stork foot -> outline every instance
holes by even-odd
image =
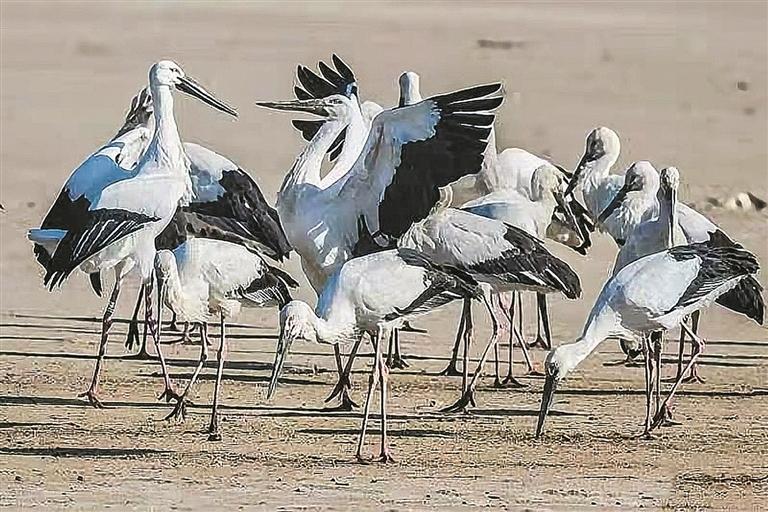
[[[166,387],[166,389],[156,398],[159,400],[165,400],[167,404],[172,400],[181,401],[183,398],[170,387]]]
[[[668,405],[664,404],[659,410],[654,417],[651,428],[677,426],[682,424],[679,422],[673,421],[672,416],[671,410],[669,409]]]
[[[103,409],[107,408],[103,404],[98,397],[95,388],[90,388],[85,392],[77,395],[80,398],[85,397],[88,401],[91,406],[97,409]]]
[[[181,396],[174,408],[164,419],[166,421],[174,420],[182,423],[185,421],[187,412],[187,405],[193,405],[193,402]]]
[[[126,340],[124,346],[129,350],[133,350],[134,347],[139,344],[139,331],[138,322],[130,322],[128,327],[128,331]]]
[[[476,405],[474,398],[474,390],[467,390],[455,403],[449,406],[440,409],[440,412],[447,413],[467,413],[470,406],[475,407]]]
[[[339,377],[339,379],[329,395],[324,401],[326,403],[343,394],[344,395],[348,394],[348,390],[351,389],[351,383],[348,375],[344,375]],[[342,402],[344,397],[342,396]]]
[[[153,361],[158,359],[157,357],[152,355],[147,351],[145,347],[137,353],[130,355],[125,356],[122,358],[126,360],[149,361]]]
[[[502,387],[521,388],[526,388],[527,386],[526,384],[520,381],[512,375],[508,374],[501,383]]]
[[[551,346],[550,345],[543,337],[539,336],[538,336],[536,340],[528,344],[528,348],[531,349],[536,348],[540,348],[544,350],[551,350]]]
[[[404,358],[398,354],[396,354],[391,357],[388,357],[386,363],[387,367],[391,369],[404,369],[409,367],[410,365],[406,362]]]
[[[388,450],[384,450],[376,460],[376,462],[383,463],[394,463],[395,461],[393,457],[391,455]]]
[[[359,407],[359,405],[352,400],[347,392],[344,392],[341,397],[341,401],[338,405],[333,407],[329,407],[325,409],[326,411],[339,412],[350,412]]]
[[[689,376],[682,379],[681,383],[685,384],[689,384],[694,383],[702,384],[707,383],[705,379],[699,375],[697,371],[692,370]]]
[[[464,374],[459,371],[456,365],[456,361],[452,360],[447,367],[438,374],[440,376],[461,376]]]

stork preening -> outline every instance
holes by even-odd
[[[144,286],[146,294],[146,308],[151,316],[151,293],[155,251],[154,240],[170,221],[180,202],[188,202],[191,187],[188,169],[189,164],[182,146],[173,112],[173,90],[177,89],[198,98],[213,107],[233,116],[237,115],[235,110],[215,97],[183,71],[175,62],[161,61],[152,66],[149,73],[149,84],[154,106],[153,111],[155,126],[151,142],[132,172],[123,179],[104,187],[93,200],[85,199],[88,203],[82,214],[66,231],[62,231],[49,260],[45,262],[46,273],[44,282],[51,290],[61,284],[78,267],[89,274],[111,269],[115,271],[115,284],[103,317],[102,332],[97,361],[91,385],[83,395],[96,407],[102,406],[98,396],[99,373],[106,349],[107,337],[123,279],[135,268]],[[157,343],[156,331],[153,321],[148,321],[163,369],[165,384],[164,396],[177,396],[169,379],[164,359]]]
[[[360,254],[358,224],[361,217],[377,238],[385,239],[385,246],[393,244],[414,222],[424,218],[439,198],[439,188],[479,170],[489,131],[494,118],[491,112],[502,103],[501,84],[490,84],[432,97],[415,104],[383,111],[374,118],[364,144],[353,164],[340,177],[335,168],[343,165],[341,156],[326,177],[321,177],[320,169],[324,156],[342,131],[347,128],[343,153],[349,149],[352,123],[363,123],[357,99],[337,94],[321,99],[316,98],[283,102],[259,102],[260,106],[280,110],[315,114],[325,120],[286,176],[278,193],[277,208],[289,241],[301,258],[302,267],[314,289],[320,294],[330,275],[352,257]],[[351,406],[346,383],[342,383],[342,408]]]
[[[225,325],[226,321],[236,316],[242,306],[251,307],[283,306],[291,300],[290,289],[299,285],[286,273],[269,265],[259,256],[241,245],[224,241],[200,238],[191,238],[172,251],[160,250],[156,253],[155,264],[162,303],[167,305],[182,321],[200,324],[202,340],[200,357],[196,369],[167,419],[176,418],[183,420],[186,414],[187,396],[195,383],[208,358],[208,321],[219,319],[220,331],[220,343],[217,356],[218,364],[210,424],[208,431],[210,440],[221,440],[218,424],[218,407],[226,346]]]
[[[593,307],[581,335],[576,342],[559,346],[548,355],[545,366],[546,378],[536,432],[537,437],[542,434],[546,416],[552,404],[555,391],[561,381],[609,336],[642,340],[646,361],[646,415],[644,425],[644,435],[650,435],[651,431],[670,417],[669,404],[682,380],[682,376],[677,377],[664,401],[660,400],[660,362],[661,338],[664,332],[679,326],[693,338],[694,350],[685,370],[691,367],[704,349],[704,341],[687,328],[684,321],[687,316],[711,304],[719,297],[759,271],[759,265],[754,255],[737,246],[723,247],[711,242],[674,247],[639,259],[627,265],[606,282]],[[653,404],[654,387],[656,391],[656,400]]]
[[[293,342],[299,340],[335,345],[353,343],[358,344],[365,333],[372,339],[374,357],[356,455],[359,461],[364,461],[363,450],[372,399],[377,383],[381,388],[381,439],[379,461],[388,462],[392,460],[387,439],[387,416],[386,412],[388,369],[382,357],[381,345],[387,338],[391,329],[402,326],[403,322],[425,314],[456,299],[481,299],[490,311],[490,305],[480,286],[466,273],[449,267],[439,267],[416,251],[402,249],[378,252],[349,260],[330,277],[314,308],[301,301],[291,301],[280,311],[280,335],[267,397],[272,398],[288,352]]]

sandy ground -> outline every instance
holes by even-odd
[[[675,413],[683,425],[663,430],[655,441],[638,441],[643,404],[642,370],[609,365],[621,357],[614,342],[605,343],[565,384],[544,440],[532,439],[541,381],[528,377],[526,390],[494,390],[488,377],[480,385],[477,408],[470,416],[447,416],[434,411],[456,399],[459,380],[435,376],[448,356],[458,309],[452,306],[419,322],[430,334],[404,337],[411,368],[392,374],[390,408],[395,465],[358,465],[352,459],[360,415],[322,411],[333,378],[330,350],[321,346],[296,346],[285,381],[272,403],[263,399],[276,335],[275,311],[245,312],[238,320],[256,327],[235,329],[224,378],[223,441],[212,444],[204,435],[214,369],[206,370],[185,425],[161,421],[170,408],[154,399],[162,384],[155,364],[122,360],[124,324],[116,328],[102,383],[108,410],[92,410],[75,396],[87,386],[98,336],[96,324],[72,318],[98,316],[102,304],[77,274],[59,292],[46,293],[23,233],[39,222],[73,167],[117,130],[129,100],[144,81],[150,62],[170,57],[240,109],[241,118],[234,123],[188,99],[176,101],[183,138],[208,145],[250,169],[270,198],[302,144],[284,116],[255,110],[254,100],[288,97],[296,63],[310,64],[337,51],[357,72],[364,96],[392,105],[396,98],[395,77],[406,68],[420,72],[426,94],[504,78],[509,98],[500,113],[500,147],[521,146],[574,166],[589,128],[601,124],[617,129],[624,145],[621,166],[639,158],[682,169],[682,199],[694,203],[747,190],[765,198],[768,187],[766,100],[766,4],[487,4],[243,4],[112,3],[107,5],[0,2],[0,204],[0,355],[0,507],[27,508],[198,510],[219,507],[294,510],[339,509],[461,509],[704,508],[758,509],[768,504],[768,342],[765,329],[715,308],[703,320],[702,331],[710,340],[702,369],[708,382],[683,388]],[[587,259],[553,246],[581,275],[586,293],[581,301],[553,300],[553,330],[558,343],[575,338],[615,256],[613,243],[600,236]],[[766,215],[711,210],[707,214],[767,263]],[[191,374],[197,347],[168,346],[173,377],[179,384]],[[355,399],[362,400],[368,359],[361,359],[355,375]],[[131,306],[128,292],[118,311],[125,317]],[[491,49],[477,44],[480,39],[502,42]],[[300,276],[295,256],[287,269]],[[313,298],[306,284],[299,296]],[[488,336],[482,324],[477,339]]]

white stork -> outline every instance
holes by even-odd
[[[233,116],[237,115],[236,111],[213,96],[172,61],[160,61],[152,66],[149,73],[149,83],[154,105],[155,126],[151,142],[132,173],[104,188],[92,202],[85,195],[83,215],[61,235],[50,258],[46,263],[45,284],[51,289],[58,286],[78,267],[90,275],[108,269],[115,269],[116,280],[102,322],[102,334],[96,366],[91,386],[84,394],[92,405],[101,407],[97,392],[100,368],[105,353],[107,337],[114,309],[124,277],[135,267],[138,271],[147,291],[150,287],[155,253],[154,240],[170,221],[179,203],[189,200],[191,187],[188,169],[189,164],[183,150],[173,112],[173,88],[198,98],[213,107]],[[165,396],[175,396],[161,352],[157,346],[165,381]],[[151,311],[150,292],[146,292],[147,311]],[[150,321],[150,327],[154,332],[154,324]],[[32,232],[30,238],[37,241]]]
[[[386,413],[388,369],[382,358],[381,345],[392,329],[402,326],[403,322],[427,313],[456,299],[482,299],[491,312],[486,295],[479,285],[467,274],[459,270],[438,267],[416,251],[403,249],[379,252],[352,259],[343,264],[329,279],[314,310],[302,301],[291,301],[280,311],[280,335],[267,397],[272,398],[287,354],[295,339],[334,345],[352,343],[358,344],[366,332],[371,337],[375,359],[371,373],[362,426],[356,453],[358,460],[363,461],[363,448],[372,398],[377,383],[381,383],[381,447],[379,461],[388,462],[392,460],[387,441],[387,417]],[[497,337],[497,325],[492,312],[493,337]]]
[[[333,169],[323,178],[320,171],[324,156],[345,129],[347,139],[352,132],[349,127],[362,121],[357,99],[338,94],[322,99],[315,98],[283,102],[260,102],[260,106],[279,110],[308,112],[320,116],[325,120],[286,176],[278,193],[277,208],[290,243],[300,255],[303,269],[314,289],[320,293],[330,275],[359,251],[358,221],[362,218],[378,237],[395,240],[416,221],[425,217],[439,197],[439,188],[479,169],[493,115],[491,111],[501,105],[500,84],[492,84],[432,97],[416,104],[383,111],[374,118],[364,146],[353,164],[341,178]],[[342,395],[342,407],[351,404],[345,389]]]
[[[477,281],[486,284],[494,294],[526,290],[544,293],[560,292],[573,300],[581,295],[581,286],[577,275],[568,265],[548,252],[541,241],[522,230],[503,222],[458,209],[445,207],[450,203],[450,193],[446,193],[448,198],[438,205],[428,217],[421,221],[414,223],[398,242],[398,247],[416,250],[435,264],[451,266],[469,274]],[[466,385],[468,354],[472,328],[470,303],[466,303],[456,339],[464,338],[464,392],[461,398],[445,411],[461,410],[474,403],[473,390],[482,369],[488,349],[486,348],[471,383]],[[507,312],[494,299],[492,303],[497,317],[506,316]],[[509,331],[515,332],[510,320]],[[449,192],[451,187],[444,187],[443,191]]]
[[[158,250],[155,259],[155,270],[157,274],[163,302],[183,321],[200,324],[202,338],[201,352],[197,367],[171,413],[165,419],[185,418],[187,397],[208,358],[207,323],[217,316],[220,323],[220,343],[218,353],[218,365],[208,440],[220,440],[221,436],[218,428],[218,406],[226,345],[225,322],[238,314],[241,306],[252,307],[283,306],[291,300],[289,289],[299,286],[288,274],[267,264],[262,258],[241,245],[224,241],[193,237],[173,250]]]
[[[661,337],[664,331],[680,326],[694,339],[694,351],[687,368],[694,364],[704,347],[704,341],[690,331],[683,321],[688,315],[709,305],[740,282],[758,272],[759,266],[754,255],[737,246],[718,247],[713,243],[708,242],[675,247],[643,257],[627,265],[606,282],[594,305],[581,335],[576,342],[559,346],[548,355],[545,366],[546,376],[536,434],[540,436],[558,384],[609,336],[642,340],[646,357],[646,413],[644,434],[650,435],[651,430],[670,417],[668,405],[683,378],[678,377],[664,401],[660,401],[659,376]],[[655,382],[656,391],[655,414],[651,404]]]
[[[619,246],[623,245],[636,227],[643,221],[653,216],[658,208],[656,194],[659,187],[659,173],[650,162],[644,161],[633,162],[627,170],[623,179],[623,184],[611,201],[597,217],[597,223],[600,227],[605,226]]]
[[[677,202],[677,191],[679,184],[679,171],[672,166],[663,170],[661,174],[661,185],[656,193],[657,202],[648,209],[648,215],[656,215],[640,223],[633,229],[625,245],[621,248],[617,257],[613,272],[615,274],[628,264],[643,256],[680,244],[710,242],[728,246],[736,244],[712,222],[698,212],[684,204]],[[748,277],[737,284],[735,288],[718,297],[716,302],[727,309],[744,315],[762,325],[764,318],[764,302],[761,294],[762,286],[754,277]],[[631,357],[640,352],[640,347],[632,345],[631,342],[622,341],[622,349]],[[679,347],[678,370],[678,378],[682,371],[683,351],[685,332],[681,331]],[[703,382],[694,363],[689,376],[684,378],[682,382]],[[691,327],[693,332],[697,334],[701,311],[695,311],[691,316]],[[650,180],[645,184],[651,188],[643,193],[654,193],[653,184],[660,180]],[[616,208],[626,208],[619,196]],[[627,180],[632,179],[628,171]],[[631,186],[625,185],[622,190]]]
[[[546,162],[533,172],[530,185],[530,199],[510,188],[505,188],[464,204],[461,208],[472,213],[501,221],[521,229],[542,241],[546,238],[548,230],[553,220],[554,211],[558,207],[562,209],[568,222],[568,229],[578,233],[578,223],[563,195],[564,178],[550,163]],[[551,335],[545,294],[537,293],[538,309],[537,338],[533,345],[541,344],[551,350]],[[513,322],[515,297],[505,297],[505,302],[510,304],[508,319]],[[509,367],[507,380],[511,380],[512,352],[510,349]],[[540,334],[542,326],[545,337]]]

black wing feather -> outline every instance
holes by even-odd
[[[674,247],[668,250],[668,254],[678,261],[683,261],[695,258],[700,260],[699,271],[676,303],[669,311],[694,304],[719,287],[734,279],[745,278],[758,272],[759,264],[755,256],[738,245],[724,246],[716,246],[712,239],[706,242]]]
[[[103,209],[90,212],[88,221],[77,229],[70,229],[59,243],[55,252],[51,258],[44,280],[45,285],[52,289],[63,282],[73,270],[88,259],[115,242],[139,230],[148,223],[160,221],[160,219],[138,213],[120,209]]]
[[[398,238],[415,222],[424,218],[439,199],[439,187],[445,186],[468,174],[475,174],[480,171],[494,115],[486,110],[493,110],[501,104],[503,97],[483,98],[501,90],[501,84],[491,84],[467,89],[430,98],[424,101],[433,101],[441,116],[435,128],[435,134],[428,139],[404,144],[401,150],[400,161],[392,181],[386,189],[378,208],[380,233],[394,239]],[[459,107],[461,101],[465,104],[478,105],[478,109]],[[472,124],[473,118],[478,124]]]
[[[228,231],[253,243],[262,246],[266,255],[273,259],[280,261],[289,254],[291,247],[280,223],[277,211],[269,205],[259,187],[246,171],[239,169],[223,172],[219,183],[224,190],[223,194],[214,201],[202,202],[194,202],[183,209],[187,212],[200,214],[205,217],[209,223],[219,229]]]

